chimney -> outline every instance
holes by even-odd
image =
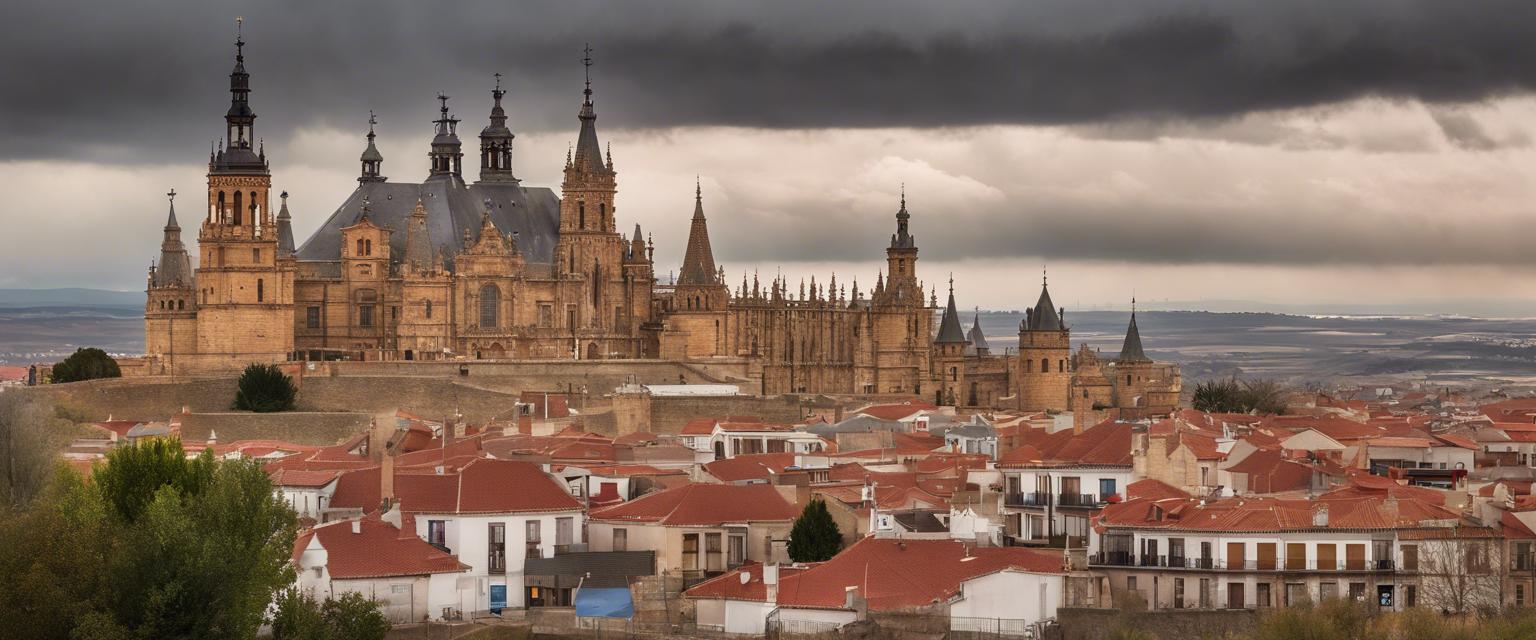
[[[523,435],[532,435],[532,415],[520,414],[518,417],[518,432]]]
[[[1313,526],[1318,527],[1327,527],[1329,524],[1329,512],[1327,503],[1316,503],[1313,509]]]
[[[351,523],[351,530],[353,534],[361,534],[361,519],[352,519],[350,525]]]
[[[380,496],[382,504],[389,505],[393,503],[395,498],[394,487],[394,464],[393,455],[387,450],[387,446],[379,448],[381,453],[380,468]]]
[[[767,602],[771,604],[776,604],[777,600],[779,583],[779,566],[776,564],[765,564],[762,568]]]
[[[456,426],[454,418],[450,417],[445,420],[443,427],[442,445],[445,450],[453,444],[456,433]]]

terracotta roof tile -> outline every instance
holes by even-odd
[[[461,572],[471,568],[460,563],[457,558],[432,546],[409,531],[404,532],[375,515],[358,520],[359,532],[353,533],[353,520],[336,521],[301,532],[295,541],[293,557],[295,562],[313,538],[318,538],[327,553],[327,571],[333,579],[354,579]]]
[[[615,506],[593,511],[590,515],[591,520],[622,522],[646,522],[672,526],[718,525],[751,522],[793,521],[800,511],[783,498],[773,486],[763,484],[743,485],[705,484],[696,483],[645,495]]]

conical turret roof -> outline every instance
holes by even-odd
[[[1042,282],[1042,290],[1038,300],[1030,315],[1028,329],[1032,331],[1061,331],[1063,327],[1059,314],[1052,301],[1046,284]]]
[[[943,315],[938,335],[934,342],[938,343],[963,343],[967,341],[959,320],[952,287],[951,287],[946,308]]]
[[[717,284],[717,273],[708,234],[707,225],[702,208],[702,197],[701,186],[696,184],[696,204],[691,223],[688,242],[678,283],[688,285],[696,285]]]
[[[1122,362],[1150,362],[1144,351],[1137,324],[1135,312],[1133,307],[1124,343],[1118,359]]]

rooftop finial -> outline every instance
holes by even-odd
[[[377,123],[375,112],[370,109],[368,122],[369,126],[369,138],[374,137],[375,134],[374,127]]]
[[[448,118],[448,109],[446,105],[446,102],[450,97],[440,92],[437,96],[437,98],[440,102],[440,109],[442,120],[446,121]]]
[[[702,197],[701,184],[701,177],[696,174],[696,201],[701,201]]]
[[[588,42],[583,49],[584,56],[581,61],[585,69],[585,85],[584,94],[587,103],[591,103],[591,97],[592,93],[591,84],[590,69],[593,64],[593,60],[591,56],[593,50]]]
[[[173,187],[167,194],[169,200],[173,205],[174,199],[177,194]]]
[[[1042,265],[1042,286],[1044,286],[1048,283],[1047,268],[1045,265]]]
[[[243,40],[243,17],[237,17],[237,38],[236,42],[237,48],[237,61],[243,61],[243,45],[245,44]]]
[[[501,82],[502,74],[498,72],[493,75],[495,79],[495,90],[500,92],[501,86]]]
[[[905,188],[904,183],[902,181],[900,191],[900,205],[902,210],[905,210],[906,206],[905,193]]]

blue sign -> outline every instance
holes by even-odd
[[[507,586],[494,584],[490,586],[490,600],[489,609],[494,614],[499,614],[501,610],[507,607]]]

